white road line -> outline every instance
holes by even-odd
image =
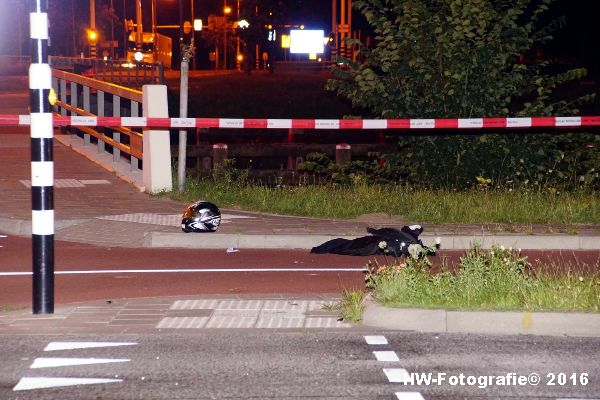
[[[98,348],[103,347],[107,347],[128,346],[137,345],[137,342],[50,342],[43,351],[71,350],[76,349]]]
[[[424,400],[424,397],[418,392],[396,392],[395,394],[398,400]]]
[[[383,336],[379,335],[372,335],[370,336],[364,336],[365,339],[368,345],[387,345],[388,343],[387,339]]]
[[[123,274],[121,273],[138,274],[167,273],[226,273],[257,272],[265,273],[274,272],[360,272],[364,272],[364,268],[288,268],[252,268],[216,269],[131,269],[89,270],[59,271],[54,272],[55,275],[69,275],[92,274]],[[0,277],[19,276],[31,276],[32,272],[25,272],[0,272]]]
[[[373,353],[378,361],[387,362],[398,362],[400,361],[397,355],[394,351],[373,351]]]
[[[36,389],[71,386],[107,383],[122,382],[122,379],[109,379],[87,378],[64,378],[42,377],[23,377],[12,390],[14,391],[31,390]]]
[[[48,368],[68,366],[101,364],[130,362],[130,359],[115,359],[93,358],[58,358],[50,357],[48,358],[40,357],[35,359],[33,363],[30,367],[31,369],[42,368]]]
[[[384,368],[383,371],[387,378],[390,383],[404,383],[409,380],[409,374],[407,370],[402,368]]]

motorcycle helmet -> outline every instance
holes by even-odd
[[[221,221],[221,214],[219,208],[214,204],[204,200],[200,200],[187,207],[183,214],[181,226],[183,231],[187,233],[190,232],[213,232],[217,230]]]

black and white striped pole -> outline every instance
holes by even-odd
[[[52,314],[54,310],[54,222],[53,189],[54,174],[52,142],[53,138],[53,117],[49,97],[51,89],[51,71],[48,61],[48,0],[30,0],[32,5],[30,16],[30,34],[32,46],[31,63],[29,71],[30,104],[31,168],[32,222],[33,310],[33,314]]]

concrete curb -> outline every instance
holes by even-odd
[[[189,233],[149,232],[145,238],[144,247],[159,248],[184,248],[207,249],[223,249],[231,247],[238,248],[273,249],[309,249],[334,238],[334,236],[326,235],[268,235],[258,234],[254,235],[242,234],[232,234],[204,233],[199,234]],[[355,236],[340,236],[352,240]]]
[[[0,231],[11,235],[20,236],[31,236],[31,220],[12,219],[0,217]],[[54,222],[56,231],[76,225],[89,221],[89,219],[76,219],[74,220],[57,220]]]
[[[562,336],[600,337],[600,314],[588,313],[526,312],[458,311],[435,309],[390,308],[378,304],[371,299],[366,299],[362,324],[369,327],[397,330],[407,330],[424,332],[481,334],[498,335],[529,335]]]
[[[273,234],[227,234],[211,233],[207,234],[160,232],[147,232],[145,239],[144,247],[159,248],[179,248],[216,249],[229,247],[244,248],[275,249],[310,249],[334,238],[354,239],[358,236],[314,235],[309,234],[299,235]],[[442,248],[446,250],[463,250],[471,248],[471,244],[479,243],[485,249],[489,249],[494,245],[524,249],[547,250],[561,249],[566,250],[600,250],[600,237],[584,236],[552,235],[480,235],[470,236],[454,235],[452,236],[442,236]],[[434,236],[425,234],[421,236],[424,243],[430,245],[434,244]]]

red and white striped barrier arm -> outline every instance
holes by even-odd
[[[53,120],[54,126],[86,126],[148,128],[212,128],[255,129],[324,129],[328,130],[349,129],[369,130],[374,129],[467,129],[490,128],[567,127],[600,126],[600,116],[548,117],[494,118],[477,118],[461,119],[457,118],[439,119],[244,119],[222,118],[158,118],[136,117],[55,116]],[[0,125],[30,125],[29,115],[0,115]]]

